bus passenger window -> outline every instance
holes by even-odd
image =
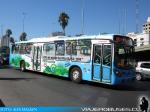
[[[73,42],[72,43],[72,55],[77,55],[77,42],[75,41]]]
[[[55,56],[55,44],[53,43],[47,43],[49,44],[45,44],[43,47],[43,53],[44,55]]]
[[[18,45],[14,45],[13,52],[11,53],[15,54],[19,53],[19,46]]]
[[[71,55],[71,42],[66,42],[66,53],[67,55]]]
[[[27,44],[25,48],[25,53],[27,54],[31,54],[32,45],[31,44]]]
[[[85,56],[90,56],[91,54],[91,40],[87,39],[86,40],[84,39],[85,40],[80,40],[78,41],[80,48],[80,54],[84,55]]]
[[[65,48],[64,43],[57,43],[56,46],[56,55],[61,55],[61,56],[65,54]]]
[[[25,54],[25,47],[22,43],[20,46],[19,44],[19,53],[21,54]]]
[[[15,44],[12,44],[11,49],[11,53],[13,54],[15,50]]]
[[[66,54],[69,55],[77,55],[77,40],[70,40],[66,42]]]

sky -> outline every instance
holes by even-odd
[[[2,34],[4,35],[7,29],[11,29],[13,34],[11,35],[16,39],[14,40],[18,40],[20,35],[23,31],[23,17],[24,19],[24,30],[27,34],[27,38],[29,39],[39,37],[47,36],[51,34],[51,32],[59,31],[63,31],[58,21],[59,15],[62,12],[66,12],[69,16],[70,17],[68,25],[66,28],[66,34],[71,36],[82,33],[82,8],[84,8],[84,26],[83,28],[84,34],[89,35],[96,35],[102,33],[112,33],[114,34],[123,33],[125,34],[129,32],[135,32],[136,30],[136,13],[135,15],[136,9],[136,0],[0,0],[0,37]],[[139,0],[139,14],[138,18],[139,24],[139,31],[142,31],[142,25],[146,21],[148,16],[150,16],[150,10],[149,3],[150,5],[150,0]],[[22,14],[24,13],[25,15]]]

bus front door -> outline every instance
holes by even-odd
[[[111,79],[111,70],[112,72],[111,67],[111,44],[94,44],[93,49],[93,78],[92,76],[93,80],[95,80],[101,82],[103,82],[110,83]]]
[[[96,80],[101,82],[102,80],[102,45],[98,45],[94,44],[93,51],[94,51],[93,54],[93,80]]]
[[[42,47],[40,46],[34,46],[33,49],[33,70],[38,71],[42,70],[41,69],[41,57]]]

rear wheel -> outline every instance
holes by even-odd
[[[75,67],[72,69],[71,68],[70,76],[71,80],[76,83],[80,83],[82,79],[82,73],[80,69],[81,68]]]
[[[23,73],[26,69],[25,66],[25,62],[23,60],[20,64],[20,69]]]
[[[142,81],[142,77],[140,73],[136,73],[136,80],[140,81],[141,79]]]

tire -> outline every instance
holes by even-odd
[[[136,80],[141,81],[143,78],[141,74],[140,73],[136,73]]]
[[[2,58],[1,63],[3,66],[4,64],[4,60]]]
[[[82,80],[82,73],[80,69],[81,68],[75,67],[71,69],[70,76],[71,80],[76,83],[80,83]]]
[[[25,63],[24,61],[21,61],[20,66],[20,70],[23,72],[26,70]]]

